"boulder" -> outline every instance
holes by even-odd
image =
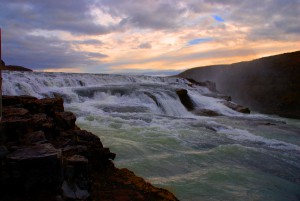
[[[231,108],[231,109],[236,111],[242,113],[250,114],[250,109],[246,107],[236,104],[232,102],[226,101],[224,101],[223,104],[228,107]]]
[[[186,109],[190,111],[194,109],[194,105],[191,99],[188,94],[188,91],[185,89],[178,89],[177,91],[176,89],[176,94],[177,94],[181,102],[185,107]]]
[[[12,153],[7,155],[7,159],[8,161],[6,165],[8,170],[10,170],[10,176],[11,180],[7,182],[11,182],[15,185],[17,185],[21,188],[25,188],[30,189],[34,186],[43,185],[56,185],[61,182],[62,178],[61,169],[62,171],[60,155],[60,151],[54,148],[51,144],[47,143],[48,144],[39,144],[32,146],[21,147]]]
[[[72,129],[75,128],[75,123],[76,119],[75,115],[71,112],[54,112],[54,119],[56,123],[56,126],[64,130]]]
[[[64,197],[69,200],[86,200],[90,195],[88,191],[87,190],[83,190],[79,188],[76,184],[70,182],[64,181],[61,189]]]
[[[198,108],[194,111],[193,112],[194,114],[200,116],[211,116],[209,117],[216,116],[220,116],[222,115],[212,110],[202,108]]]

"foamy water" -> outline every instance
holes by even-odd
[[[117,154],[115,162],[118,167],[127,167],[154,184],[171,190],[181,200],[299,200],[300,196],[300,121],[283,119],[260,114],[242,114],[234,111],[222,104],[222,100],[208,96],[212,93],[205,87],[192,87],[188,81],[184,79],[140,76],[105,75],[50,73],[14,72],[3,72],[3,89],[5,95],[32,95],[40,98],[60,96],[65,99],[65,109],[76,113],[77,119],[77,125],[98,135],[104,144]],[[186,89],[194,104],[199,108],[209,109],[223,115],[218,117],[211,117],[197,116],[187,110],[181,103],[176,93],[176,89]]]

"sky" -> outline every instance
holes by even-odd
[[[261,57],[300,50],[300,0],[158,0],[0,0],[0,26],[2,30],[2,56],[6,64],[19,65],[39,71],[87,73],[100,73],[173,74],[189,68],[208,65],[225,64],[255,59]]]

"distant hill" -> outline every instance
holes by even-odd
[[[177,76],[193,79],[197,81],[204,81],[208,80],[216,82],[219,91],[227,95],[231,95],[234,101],[249,107],[253,110],[266,113],[279,115],[294,118],[300,118],[300,51],[287,53],[258,59],[251,61],[237,63],[229,65],[220,65],[192,68],[181,73]]]
[[[2,60],[1,59],[0,70],[4,70],[17,71],[32,71],[31,69],[20,66],[12,65],[5,65],[5,62]]]

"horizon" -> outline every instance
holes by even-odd
[[[228,64],[256,59],[263,57],[300,50],[300,25],[297,21],[300,17],[300,0],[291,0],[287,1],[277,0],[262,2],[257,0],[249,2],[244,0],[237,3],[231,0],[221,2],[215,1],[194,0],[187,2],[179,0],[173,1],[153,1],[149,0],[137,1],[106,0],[82,1],[55,1],[37,2],[33,0],[24,1],[16,0],[6,2],[0,0],[3,5],[0,9],[0,21],[2,32],[2,58],[7,64],[25,66],[36,71],[81,73],[156,74],[165,73],[169,75],[191,68],[211,65]]]

